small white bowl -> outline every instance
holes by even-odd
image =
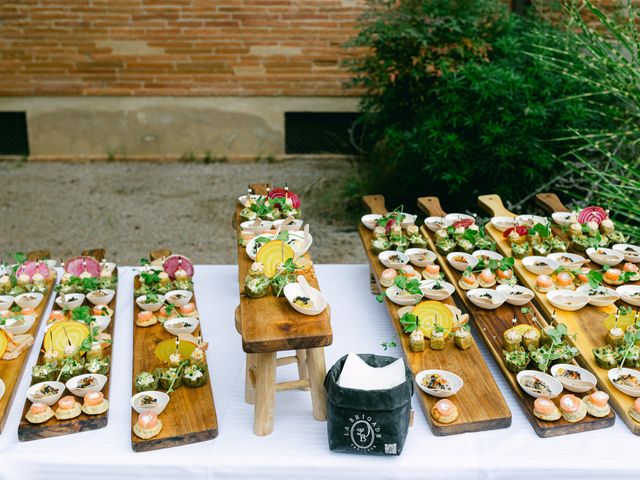
[[[264,197],[263,195],[251,194],[246,194],[239,197],[238,198],[238,202],[245,208],[248,204],[249,200],[256,201],[260,200]]]
[[[424,296],[429,299],[434,300],[442,301],[450,297],[454,293],[455,289],[454,285],[443,280],[425,280],[420,282],[420,289]],[[439,283],[440,289],[433,289],[435,285]]]
[[[636,306],[640,306],[640,285],[625,285],[616,288],[616,291],[620,296],[623,301],[631,305]]]
[[[475,219],[473,216],[461,213],[450,213],[445,216],[445,219],[450,222],[451,222],[452,225],[456,223],[457,222],[464,220],[471,220],[473,225],[474,223],[475,225]]]
[[[28,293],[24,293],[19,295],[15,297],[14,302],[22,308],[37,308],[40,303],[41,303],[43,298],[43,294],[36,292],[32,292]]]
[[[633,245],[629,244],[617,244],[612,246],[612,249],[619,252],[624,254],[625,261],[633,263],[640,263],[640,246]]]
[[[496,216],[491,219],[491,224],[498,230],[502,232],[510,228],[515,226],[515,218],[506,216]]]
[[[136,301],[137,305],[143,310],[153,312],[157,311],[164,305],[165,297],[162,295],[158,295],[158,301],[151,303],[146,303],[145,301],[148,295],[142,295],[138,297],[137,296]]]
[[[619,294],[615,289],[601,286],[594,290],[587,284],[577,288],[577,291],[588,296],[589,300],[589,304],[599,307],[603,307],[611,305],[621,298]]]
[[[92,374],[84,374],[73,377],[66,382],[66,388],[74,395],[80,397],[84,397],[88,391],[101,391],[104,387],[107,381],[107,376],[100,374]],[[82,380],[88,377],[94,377],[97,385],[90,388],[79,388],[78,383]]]
[[[400,289],[396,285],[392,285],[392,286],[386,289],[386,296],[394,303],[398,305],[404,306],[415,305],[422,299],[423,295],[421,294],[416,294],[402,295]]]
[[[414,225],[417,217],[414,215],[406,213],[402,213],[404,216],[400,223],[400,226],[405,229],[411,225]]]
[[[0,311],[5,311],[10,309],[14,301],[14,297],[10,295],[1,295],[0,298]]]
[[[86,298],[94,305],[106,305],[110,303],[115,295],[115,291],[110,289],[100,289],[88,293]]]
[[[519,215],[515,217],[516,225],[521,225],[528,226],[532,227],[537,224],[548,225],[548,219],[544,217],[536,215],[528,214],[522,214],[524,215]]]
[[[497,290],[484,288],[476,288],[466,292],[467,296],[472,303],[478,307],[483,309],[492,310],[496,309],[505,303],[507,296],[503,293]]]
[[[165,293],[165,301],[174,305],[177,307],[180,307],[190,302],[193,295],[193,293],[187,290],[173,290]]]
[[[452,252],[447,255],[447,260],[456,270],[460,271],[464,271],[469,267],[474,268],[478,263],[478,259],[473,255],[462,252]],[[458,258],[463,258],[465,261],[456,260]]]
[[[82,305],[86,295],[79,293],[60,295],[56,298],[56,303],[59,307],[69,309],[67,310],[72,310]]]
[[[195,318],[191,317],[177,317],[172,319],[165,321],[163,325],[166,330],[173,336],[177,336],[181,334],[192,334],[196,329],[199,324],[199,320]],[[178,326],[182,324],[187,324],[190,326]]]
[[[255,226],[255,221],[248,221],[242,222],[240,226],[242,231],[250,232],[256,234],[260,234],[269,231],[272,227],[272,222],[264,220],[261,220],[259,224]]]
[[[496,286],[496,291],[503,293],[506,297],[506,302],[512,305],[519,306],[524,305],[529,302],[533,299],[535,295],[533,291],[528,288],[518,285],[508,285],[504,284]]]
[[[620,252],[616,250],[605,248],[596,248],[591,247],[586,250],[586,253],[592,261],[600,265],[614,266],[620,263],[624,260],[625,256]]]
[[[418,267],[425,267],[430,264],[434,262],[436,258],[436,254],[428,249],[420,248],[410,248],[404,252],[409,258],[409,262],[414,265]]]
[[[104,262],[100,265],[102,266],[101,273],[102,274],[107,274],[111,275],[116,269],[116,263],[112,262]]]
[[[11,323],[7,323],[3,328],[10,333],[15,335],[19,335],[27,333],[32,327],[36,320],[37,316],[35,315],[27,315],[23,316],[21,321],[15,320]]]
[[[559,266],[571,269],[576,269],[581,268],[583,264],[587,263],[587,259],[581,255],[563,252],[559,252],[555,253],[547,254],[547,258],[551,259],[557,262]]]
[[[294,303],[295,297],[308,297],[299,282],[295,282],[286,285],[284,288],[284,294],[292,308],[298,312],[305,315],[317,315],[323,312],[327,307],[328,303],[326,297],[318,290],[312,287],[309,287],[310,293],[309,297],[312,303],[314,308],[304,308]]]
[[[528,271],[536,275],[551,275],[559,266],[558,262],[550,258],[539,256],[529,256],[522,259],[523,264]]]
[[[484,257],[487,257],[494,260],[500,261],[504,258],[500,253],[489,250],[476,250],[471,254],[479,260]]]
[[[616,367],[608,370],[608,377],[611,382],[617,389],[626,394],[633,397],[640,397],[640,388],[633,388],[615,383],[614,380],[618,378],[619,376],[629,374],[627,375],[632,375],[640,380],[640,372],[637,370],[629,368],[622,368]]]
[[[575,213],[571,212],[555,212],[551,214],[553,221],[557,224],[561,226],[567,226],[577,222],[577,217]]]
[[[445,217],[433,216],[425,218],[424,223],[427,228],[432,231],[435,232],[444,228],[451,226],[452,222],[448,220]]]
[[[27,391],[27,398],[33,403],[42,403],[46,405],[51,406],[57,403],[62,396],[65,390],[65,386],[62,382],[49,381],[42,382],[32,385]],[[46,385],[48,385],[59,390],[56,394],[44,397],[34,396],[39,389]]]
[[[547,298],[552,305],[559,309],[567,311],[575,311],[581,309],[589,303],[589,297],[585,294],[577,291],[564,289],[562,290],[554,290],[547,293]]]
[[[361,217],[361,221],[368,229],[372,230],[377,226],[377,222],[381,217],[382,219],[382,215],[378,214],[367,214]]]
[[[404,253],[391,250],[387,250],[378,254],[378,258],[385,267],[394,269],[399,270],[404,266],[408,264],[410,259],[408,255]]]
[[[130,399],[130,403],[133,409],[139,414],[152,412],[159,416],[164,411],[170,400],[169,394],[159,391],[144,391],[136,394]],[[144,396],[149,396],[154,398],[157,400],[153,405],[145,406],[142,405],[141,400]]]
[[[280,219],[273,222],[272,227],[275,231],[279,226],[281,231],[298,231],[302,228],[303,220],[299,219],[293,219],[290,223],[286,225],[282,225],[285,219]]]
[[[578,366],[570,364],[557,364],[552,366],[550,371],[552,376],[558,380],[562,384],[564,388],[574,393],[584,393],[594,388],[595,388],[597,381],[595,376],[587,370]],[[580,383],[576,383],[573,381],[564,377],[560,376],[559,371],[561,369],[574,371],[579,373],[581,377]]]
[[[97,316],[92,316],[92,317],[94,325],[101,332],[107,329],[111,321],[111,317],[107,315],[103,315]]]
[[[557,379],[550,375],[536,370],[525,370],[517,373],[517,380],[520,386],[526,393],[535,398],[546,398],[551,399],[556,397],[563,391],[563,386]],[[542,394],[522,384],[522,381],[524,376],[531,376],[536,377],[545,383],[549,388],[551,392],[550,394]]]
[[[449,371],[433,369],[431,370],[424,370],[417,373],[415,377],[415,380],[419,388],[426,393],[431,396],[439,398],[446,398],[454,395],[463,387],[464,383],[462,379],[457,375]],[[423,385],[424,377],[436,374],[444,378],[449,383],[451,390],[430,389]]]

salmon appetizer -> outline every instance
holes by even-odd
[[[478,279],[479,285],[484,288],[490,288],[496,284],[496,276],[488,267],[479,274]]]
[[[65,396],[59,400],[58,405],[55,414],[56,418],[60,420],[66,420],[77,417],[81,414],[81,405],[77,402],[73,396]]]
[[[576,278],[580,283],[581,284],[587,284],[589,283],[588,274],[591,270],[587,267],[584,267],[580,269],[578,275],[577,273]]]
[[[583,399],[589,414],[595,417],[603,417],[607,416],[610,412],[610,407],[608,403],[609,399],[609,395],[607,393],[600,391],[596,391]]]
[[[545,421],[555,421],[561,418],[561,413],[557,406],[550,400],[546,398],[537,398],[534,403],[534,410],[533,412],[536,417],[541,419]]]
[[[190,302],[191,303],[187,303],[181,307],[180,306],[180,311],[182,315],[189,316],[193,316],[197,315],[195,304]]]
[[[439,423],[448,424],[453,423],[457,419],[459,414],[456,406],[450,400],[446,399],[441,399],[432,407],[431,414],[434,419]]]
[[[477,279],[475,275],[470,271],[464,271],[458,283],[461,288],[465,290],[470,290],[478,288],[479,284]]]
[[[561,289],[573,289],[575,288],[572,275],[570,273],[562,271],[557,274],[555,280],[555,284]]]
[[[84,399],[84,403],[81,408],[83,412],[89,415],[98,415],[104,413],[108,410],[109,406],[109,402],[104,397],[103,393],[98,391],[90,391],[86,393]]]
[[[571,394],[566,394],[561,397],[560,402],[560,409],[563,418],[569,422],[574,423],[583,419],[587,413],[587,408],[584,402],[579,398]]]
[[[603,277],[603,281],[608,284],[613,285],[621,285],[623,282],[621,278],[622,273],[620,269],[614,268],[610,268],[604,272]]]
[[[554,284],[552,278],[548,275],[539,275],[536,279],[536,288],[539,292],[544,293],[550,292],[555,289]]]
[[[508,284],[512,282],[514,277],[513,272],[511,269],[507,269],[503,270],[499,269],[496,272],[498,278],[497,282],[501,284]]]
[[[140,438],[145,439],[149,439],[159,434],[162,428],[162,423],[155,413],[151,412],[145,412],[140,414],[136,423],[133,428],[134,434]]]
[[[426,266],[423,272],[423,276],[425,279],[429,279],[438,280],[440,277],[440,266],[438,265],[432,264]]]
[[[27,421],[34,424],[38,424],[43,423],[47,421],[54,416],[54,412],[50,407],[43,403],[36,402],[32,404],[27,413],[25,417]]]
[[[380,283],[383,287],[387,288],[392,286],[394,283],[395,279],[397,276],[397,270],[393,269],[388,268],[388,269],[383,270],[380,276]]]
[[[140,311],[137,315],[136,321],[136,325],[140,327],[146,327],[151,326],[157,323],[158,321],[157,317],[152,312],[148,311]]]

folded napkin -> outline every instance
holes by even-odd
[[[340,387],[361,390],[381,390],[393,388],[405,381],[405,365],[403,359],[399,358],[395,361],[384,367],[377,368],[371,366],[354,353],[349,353],[337,382]]]

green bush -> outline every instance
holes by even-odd
[[[361,104],[362,145],[365,152],[358,179],[351,183],[351,194],[382,193],[388,197],[390,206],[401,203],[413,207],[417,195],[438,195],[447,210],[475,209],[476,195],[496,192],[514,203],[556,175],[554,156],[571,148],[570,141],[550,142],[569,126],[587,126],[593,117],[580,98],[557,103],[554,99],[584,92],[585,87],[543,68],[536,59],[525,53],[527,46],[558,39],[548,33],[554,28],[538,19],[526,19],[511,13],[501,2],[486,0],[417,0],[401,2],[370,0],[370,9],[361,20],[359,34],[349,45],[365,48],[367,53],[352,64],[354,78],[350,85],[366,89],[367,94]]]

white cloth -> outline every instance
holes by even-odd
[[[367,391],[389,389],[401,384],[405,381],[405,367],[404,360],[400,358],[383,367],[375,367],[371,366],[362,360],[357,354],[350,352],[346,359],[339,377],[337,383],[340,387]]]
[[[195,280],[205,339],[210,342],[209,357],[219,425],[219,436],[212,441],[148,453],[133,453],[130,446],[130,414],[132,327],[132,275],[130,269],[121,269],[113,352],[114,356],[109,425],[102,430],[24,443],[17,441],[17,427],[29,381],[28,374],[24,375],[0,440],[0,479],[5,480],[80,480],[110,478],[142,480],[220,478],[303,479],[328,478],[363,479],[470,478],[511,479],[572,478],[589,479],[638,478],[640,467],[635,460],[639,439],[618,419],[613,428],[541,440],[537,437],[495,363],[479,341],[486,359],[512,411],[514,424],[507,429],[437,438],[430,431],[423,413],[414,394],[415,421],[401,457],[376,457],[331,453],[328,448],[325,423],[313,420],[309,392],[289,391],[276,393],[275,430],[270,436],[258,437],[252,433],[253,407],[244,402],[244,357],[239,336],[234,327],[234,310],[238,303],[237,266],[197,266]],[[366,352],[400,356],[400,349],[384,351],[380,343],[392,339],[394,332],[385,306],[377,302],[369,290],[369,271],[366,265],[318,265],[317,271],[319,282],[331,306],[334,343],[325,349],[327,368],[349,351]],[[295,365],[278,368],[279,380],[293,379],[297,373]],[[36,360],[37,353],[34,347],[27,364],[27,372]],[[42,327],[35,343],[41,345],[43,333]]]

